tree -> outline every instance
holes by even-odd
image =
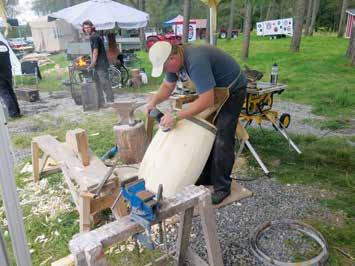
[[[309,35],[312,36],[314,31],[315,25],[316,20],[317,16],[319,10],[320,0],[313,0],[312,17],[309,31]]]
[[[230,3],[230,8],[229,23],[227,33],[228,40],[229,39],[232,37],[232,32],[234,24],[235,10],[235,0],[231,0]]]
[[[184,0],[183,7],[183,15],[184,19],[183,24],[183,32],[182,41],[183,43],[187,43],[189,39],[189,35],[190,15],[190,11],[191,1],[189,0]]]
[[[243,30],[243,45],[241,53],[241,56],[242,60],[246,60],[247,59],[249,55],[250,35],[251,26],[252,6],[251,0],[245,0],[245,12]]]
[[[274,12],[275,0],[273,0],[269,2],[268,8],[266,16],[266,20],[269,20],[274,18]]]
[[[355,25],[354,23],[352,28],[351,35],[349,42],[349,45],[347,50],[346,55],[350,60],[350,64],[351,66],[355,66]]]
[[[307,36],[309,35],[309,29],[312,16],[312,8],[313,0],[308,0],[308,4],[307,11],[305,27],[304,35]]]
[[[295,23],[293,35],[290,48],[289,50],[292,52],[299,52],[300,44],[301,42],[302,30],[304,19],[305,8],[306,4],[306,0],[297,0],[296,2],[294,20]]]
[[[339,23],[338,30],[338,35],[336,36],[341,37],[343,37],[345,28],[345,19],[344,19],[347,7],[348,7],[348,0],[343,0],[341,11]]]

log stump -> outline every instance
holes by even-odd
[[[145,130],[145,126],[143,121],[138,121],[134,126],[126,125],[122,125],[114,126],[114,130],[116,139],[116,144],[119,148],[119,153],[121,161],[126,164],[133,164],[142,162],[143,157],[148,145],[148,138]]]

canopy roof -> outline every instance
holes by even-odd
[[[55,12],[49,15],[50,17],[63,19],[72,24],[77,28],[81,28],[81,24],[86,20],[92,21],[97,30],[105,30],[112,29],[116,26],[126,29],[141,28],[147,25],[149,18],[149,14],[128,6],[109,0],[89,0],[89,1]]]

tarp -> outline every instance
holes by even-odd
[[[185,18],[181,15],[179,15],[174,18],[170,20],[164,22],[164,26],[168,26],[174,24],[179,24],[183,23],[184,19]],[[190,19],[190,25],[191,23],[195,23],[197,22],[193,19]]]
[[[14,53],[9,44],[0,31],[0,40],[6,44],[10,50],[10,58],[12,67],[12,71],[13,75],[22,75],[21,67],[21,63],[20,62]]]
[[[69,43],[73,42],[78,40],[78,31],[73,26],[73,25],[63,20],[59,19],[49,22],[48,23],[47,19],[43,20],[42,17],[40,20],[31,22],[29,23],[31,30],[33,40],[36,53],[37,52],[54,52],[63,51],[67,49]]]
[[[145,27],[147,25],[149,18],[149,14],[125,5],[109,0],[89,0],[89,1],[63,9],[57,12],[50,14],[49,17],[59,18],[63,19],[72,24],[77,28],[81,28],[82,23],[86,20],[91,20],[95,26],[97,30],[105,30],[112,29],[116,26],[125,29],[129,29]]]

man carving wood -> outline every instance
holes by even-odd
[[[189,79],[195,84],[198,98],[187,107],[175,113],[166,113],[162,118],[160,124],[163,127],[172,129],[178,120],[192,117],[213,106],[215,102],[216,91],[222,88],[227,89],[230,95],[219,110],[214,122],[217,129],[216,139],[208,160],[200,177],[197,182],[197,185],[213,185],[214,189],[212,196],[213,205],[221,202],[230,194],[231,180],[230,176],[234,161],[235,131],[238,119],[244,100],[246,93],[247,80],[240,67],[236,61],[230,56],[222,51],[212,46],[198,46],[190,45],[178,46],[162,41],[154,44],[149,51],[149,58],[153,66],[152,73],[152,77],[158,77],[165,71],[165,78],[158,91],[153,97],[147,105],[145,111],[147,113],[158,104],[168,99],[170,95],[173,91],[178,80],[184,82]]]

